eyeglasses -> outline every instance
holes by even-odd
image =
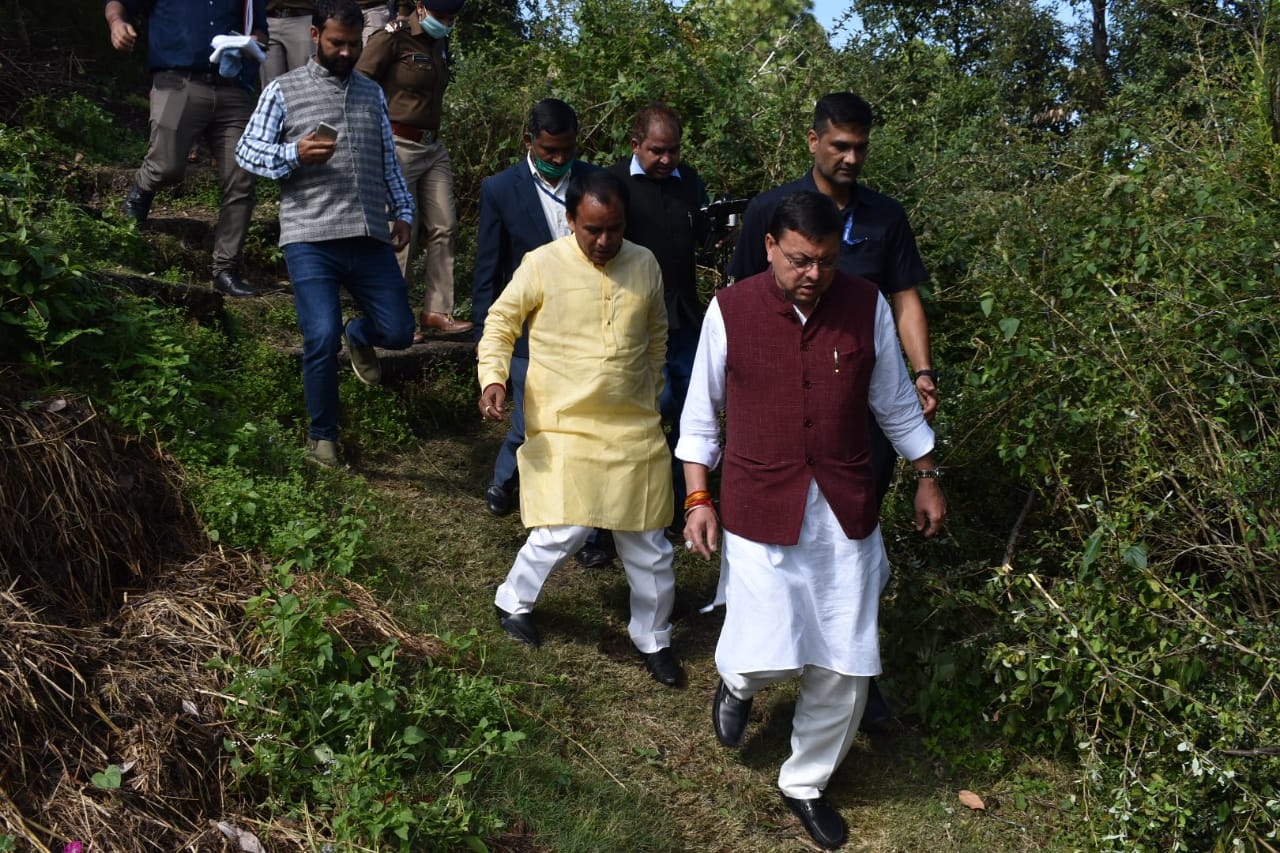
[[[812,269],[816,266],[820,271],[830,270],[836,266],[837,262],[837,258],[813,258],[806,256],[793,256],[784,254],[783,256],[794,269],[798,272],[804,273]]]

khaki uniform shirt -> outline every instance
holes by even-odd
[[[438,132],[441,122],[444,93],[449,81],[446,53],[448,39],[434,39],[426,34],[417,20],[393,21],[370,37],[357,64],[357,70],[376,81],[384,90],[391,121],[427,131]]]

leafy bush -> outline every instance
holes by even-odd
[[[145,152],[145,141],[124,127],[98,104],[79,94],[69,94],[61,96],[37,95],[27,100],[24,109],[27,124],[41,128],[56,144],[52,149],[73,154],[79,153],[101,162],[127,161],[140,159]]]
[[[500,694],[493,680],[470,675],[460,665],[475,636],[452,639],[443,660],[402,662],[394,640],[374,650],[342,646],[325,623],[353,605],[338,595],[294,594],[294,571],[331,569],[345,575],[363,550],[362,522],[352,515],[340,518],[339,534],[321,548],[319,527],[296,533],[292,555],[277,566],[274,584],[248,603],[247,613],[270,664],[250,669],[240,660],[222,662],[237,673],[227,691],[238,700],[228,706],[240,734],[226,743],[241,784],[286,816],[307,821],[318,818],[327,823],[334,842],[363,848],[409,850],[486,849],[481,838],[501,828],[496,816],[473,812],[464,790],[489,761],[510,753],[524,736],[504,726]]]
[[[95,333],[86,323],[95,305],[101,306],[104,300],[94,299],[80,269],[74,266],[68,257],[38,240],[25,213],[7,198],[0,199],[0,326],[5,332],[0,338],[0,360],[8,362],[22,361],[32,369],[45,374],[63,363],[62,350],[81,336]]]
[[[972,502],[971,546],[987,535],[997,569],[934,576],[914,602],[904,593],[888,623],[925,616],[936,629],[908,639],[906,650],[927,648],[919,708],[943,737],[973,733],[972,753],[951,749],[954,761],[979,761],[995,733],[1022,750],[1079,755],[1095,850],[1204,850],[1272,844],[1280,817],[1280,766],[1265,746],[1280,739],[1280,657],[1272,624],[1280,603],[1274,568],[1280,539],[1279,479],[1263,461],[1280,451],[1275,425],[1280,387],[1276,178],[1273,167],[1259,168],[1262,137],[1231,75],[1223,75],[1190,119],[1180,108],[1088,121],[1068,142],[986,137],[989,148],[939,148],[930,167],[937,190],[922,187],[925,229],[949,236],[942,293],[959,308],[938,325],[940,361],[955,365],[955,395],[944,402],[956,441],[946,463],[986,476],[951,483],[956,507]],[[987,531],[995,517],[1004,520],[1006,542]],[[1215,120],[1201,120],[1207,99]]]
[[[801,173],[805,167],[804,133],[812,117],[813,93],[844,85],[833,50],[801,5],[788,0],[757,15],[733,4],[691,3],[677,7],[662,0],[581,0],[531,12],[527,21],[533,37],[527,43],[498,40],[477,44],[459,43],[456,76],[446,99],[446,135],[454,165],[457,190],[463,214],[474,211],[481,179],[509,166],[523,153],[521,139],[529,110],[537,100],[551,95],[568,101],[579,114],[581,157],[606,166],[630,151],[628,133],[633,115],[652,100],[665,100],[680,112],[686,125],[682,154],[704,174],[710,191],[753,194]],[[493,79],[514,81],[496,88]]]

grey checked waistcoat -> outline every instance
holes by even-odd
[[[386,179],[382,128],[386,113],[379,85],[355,71],[344,80],[333,76],[313,59],[302,67],[277,78],[286,109],[281,142],[295,142],[314,131],[320,122],[326,122],[339,130],[335,153],[327,163],[300,166],[281,182],[280,245],[366,236],[390,243],[388,221],[393,217]]]

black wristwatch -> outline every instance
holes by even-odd
[[[913,382],[921,376],[925,376],[933,380],[935,387],[939,382],[939,376],[937,371],[933,369],[923,369],[915,372],[913,376]]]

